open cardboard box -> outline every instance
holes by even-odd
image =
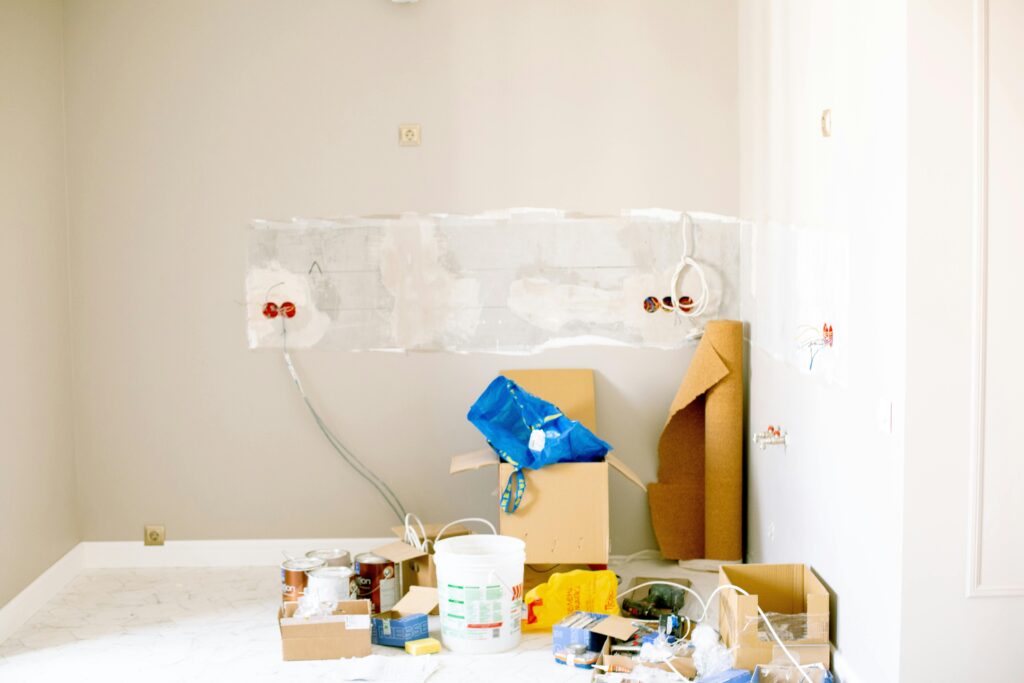
[[[293,616],[298,607],[298,602],[284,602],[279,609],[278,618],[282,641],[282,654],[285,661],[333,659],[368,656],[371,652],[371,604],[369,600],[341,601],[331,616],[311,619],[300,619]]]
[[[590,629],[592,632],[607,636],[599,658],[597,664],[606,667],[610,667],[612,671],[627,673],[633,670],[639,663],[630,656],[611,654],[611,639],[627,640],[633,636],[637,630],[631,618],[615,615],[606,618]],[[672,660],[672,666],[681,674],[689,678],[695,677],[697,672],[692,657],[684,656]],[[645,664],[645,666],[671,672],[672,668],[663,662],[658,664]],[[592,680],[600,673],[600,669],[595,668]]]
[[[724,565],[719,569],[720,585],[733,584],[747,591],[751,595],[745,596],[730,588],[723,589],[719,594],[720,632],[726,647],[735,648],[735,667],[752,671],[756,665],[769,665],[781,652],[774,640],[762,636],[758,607],[768,613],[806,616],[801,638],[790,640],[783,638],[784,644],[798,657],[801,664],[821,663],[827,670],[830,664],[829,623],[829,592],[808,567],[802,564],[751,564],[747,565]]]
[[[429,632],[427,615],[438,606],[438,593],[436,588],[412,586],[407,594],[390,610],[372,617],[373,642],[383,645],[398,647],[403,647],[407,641],[429,637]]]
[[[531,564],[572,564],[607,565],[609,554],[609,522],[608,473],[611,468],[646,491],[643,481],[619,459],[609,453],[604,462],[586,463],[562,463],[535,470],[525,470],[527,485],[520,507],[512,514],[499,511],[500,534],[521,538],[526,544],[526,563]],[[560,370],[527,370],[505,371],[500,373],[519,384],[523,389],[556,405],[566,417],[578,421],[595,433],[597,429],[593,371],[588,369],[564,369]],[[498,469],[499,488],[503,488],[513,470],[512,465],[504,464],[490,447],[451,458],[451,474],[494,466]]]
[[[428,552],[424,552],[401,540],[375,548],[372,552],[400,565],[399,576],[401,581],[400,594],[405,595],[415,586],[430,588],[437,588],[436,570],[433,560],[433,547],[431,543]],[[454,524],[445,531],[445,538],[470,534],[471,530],[460,524]],[[424,530],[432,543],[444,525],[438,524],[424,524]],[[390,528],[400,539],[404,539],[404,527],[398,526]],[[437,606],[435,605],[431,614],[438,614]]]

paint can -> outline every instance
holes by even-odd
[[[297,601],[302,595],[307,584],[307,571],[324,567],[324,561],[316,558],[291,558],[281,562],[281,586],[283,602]]]
[[[355,570],[357,575],[358,593],[359,598],[371,600],[372,606],[372,612],[375,614],[391,610],[398,599],[399,586],[395,563],[381,556],[371,553],[363,553],[355,557]]]
[[[320,549],[312,550],[306,553],[306,558],[314,558],[323,560],[328,567],[351,567],[352,563],[350,554],[347,550],[341,549],[333,548],[331,549]]]
[[[311,593],[316,592],[320,600],[324,601],[337,602],[356,599],[357,595],[357,584],[354,570],[349,567],[327,566],[307,571],[307,582],[306,591]]]

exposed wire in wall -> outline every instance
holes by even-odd
[[[684,212],[682,216],[682,236],[683,246],[681,258],[671,278],[670,287],[671,308],[678,316],[689,319],[696,319],[703,315],[706,311],[710,302],[710,293],[706,277],[702,266],[691,256],[689,236],[689,232],[696,230],[691,216]],[[692,270],[698,277],[701,291],[695,296],[684,296],[679,291],[683,276],[687,269]],[[694,322],[695,328],[702,327]]]
[[[263,315],[270,319],[280,317],[282,328],[282,347],[285,363],[302,399],[318,427],[330,445],[354,471],[377,491],[394,513],[400,522],[406,522],[406,509],[398,497],[391,488],[342,443],[330,429],[315,408],[305,391],[298,373],[288,351],[287,344],[287,320],[296,315],[296,306],[287,300],[279,305],[269,301],[270,291],[278,285],[273,285],[267,292],[268,301],[264,304]]]

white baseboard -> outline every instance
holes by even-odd
[[[860,678],[849,665],[848,661],[838,649],[833,648],[832,657],[832,670],[835,675],[836,683],[864,683],[864,679]]]
[[[54,595],[70,583],[83,570],[85,554],[82,544],[78,544],[51,566],[0,609],[0,643],[5,640],[25,623]]]
[[[322,548],[343,548],[355,555],[398,540],[391,538],[330,539],[275,539],[168,541],[164,546],[146,546],[139,541],[81,542],[85,557],[84,568],[208,567],[275,566],[288,556],[303,556],[308,550]]]
[[[345,548],[355,555],[395,541],[394,537],[379,538],[333,539],[269,539],[235,540],[170,541],[163,546],[145,546],[142,542],[124,541],[79,543],[0,609],[0,644],[25,623],[51,598],[82,572],[91,569],[121,568],[278,566],[286,554],[300,557],[308,550],[322,548]]]

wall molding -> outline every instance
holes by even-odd
[[[972,248],[972,303],[970,451],[968,557],[966,594],[968,598],[1010,596],[1024,596],[1024,584],[994,586],[983,583],[985,475],[986,443],[985,439],[988,311],[988,287],[987,283],[989,216],[989,0],[974,0],[973,44],[974,50],[974,163],[973,210],[971,230]]]
[[[267,566],[269,571],[279,565],[285,554],[301,555],[309,549],[339,547],[347,549],[354,555],[396,541],[394,537],[375,538],[211,540],[185,541],[169,541],[163,546],[147,546],[137,541],[87,542],[79,543],[0,609],[0,644],[17,631],[50,599],[85,571],[96,569],[125,568],[230,567]]]

